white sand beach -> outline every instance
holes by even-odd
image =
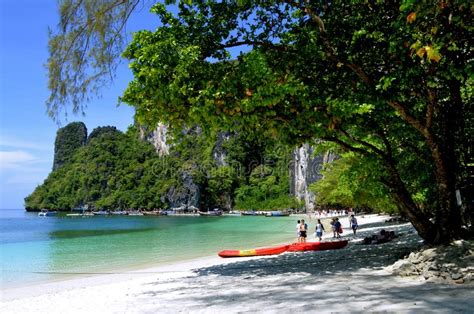
[[[231,259],[222,259],[217,256],[125,273],[100,275],[11,289],[2,289],[0,313],[158,313],[191,312],[195,313],[240,312],[343,312],[382,311],[407,313],[414,312],[437,312],[441,313],[458,312],[472,313],[474,306],[474,288],[472,284],[443,284],[428,282],[421,279],[410,279],[393,276],[383,268],[392,264],[410,249],[418,247],[421,241],[409,224],[384,224],[385,216],[358,217],[360,228],[357,238],[342,250],[298,253],[285,253],[277,256]],[[357,245],[357,240],[381,230],[383,228],[401,233],[400,237],[388,243],[379,245]],[[348,228],[348,218],[342,218],[343,226]],[[347,228],[344,236],[352,239],[352,235]],[[308,241],[315,241],[312,234]]]

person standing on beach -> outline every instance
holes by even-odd
[[[349,223],[350,221],[350,228],[352,228],[354,236],[355,234],[356,236],[356,231],[358,227],[357,219],[355,218],[354,214],[352,214]]]
[[[307,232],[307,225],[304,220],[301,220],[300,227],[300,235],[301,241],[299,242],[306,242]]]
[[[298,243],[301,242],[300,228],[300,224],[301,224],[300,220],[297,220],[296,231],[297,237],[297,241]]]
[[[322,240],[322,236],[324,230],[325,231],[323,224],[322,224],[320,219],[318,219],[316,226],[316,237],[318,237],[320,242]]]

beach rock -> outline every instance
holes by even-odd
[[[403,276],[411,276],[418,275],[430,282],[438,282],[462,284],[471,283],[473,280],[474,268],[472,256],[472,241],[460,240],[450,245],[433,248],[429,247],[419,252],[412,252],[403,259],[396,262],[385,269],[396,275]]]
[[[431,263],[428,266],[428,270],[433,271],[439,271],[439,266],[437,264]]]
[[[464,282],[467,283],[474,283],[474,274],[472,273],[467,273],[464,278]]]
[[[456,280],[460,279],[464,276],[463,275],[459,273],[455,273],[450,275],[451,277],[451,279]]]
[[[392,267],[392,272],[397,275],[404,276],[409,276],[414,274],[414,267],[412,263],[410,261],[406,260],[400,260],[393,264]]]
[[[431,260],[436,257],[436,248],[430,248],[432,249],[428,249],[422,252],[423,259],[426,260]]]
[[[435,273],[428,270],[424,270],[422,273],[422,276],[426,279],[428,279],[432,277],[438,277]]]

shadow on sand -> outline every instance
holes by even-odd
[[[421,240],[408,225],[389,225],[378,224],[379,229],[392,230],[402,235],[391,242],[377,245],[359,245],[352,242],[344,249],[328,251],[293,253],[285,253],[277,256],[243,260],[194,270],[188,277],[180,278],[178,284],[160,281],[150,284],[150,289],[143,297],[152,297],[168,298],[175,304],[184,304],[182,310],[198,309],[207,311],[246,312],[275,312],[302,311],[335,312],[381,311],[414,312],[420,311],[439,312],[469,312],[474,306],[474,295],[472,287],[434,284],[421,281],[405,281],[378,270],[393,263],[398,259],[421,245]],[[359,239],[374,233],[373,225],[371,230],[358,232]],[[164,305],[161,310],[172,310]],[[466,301],[470,305],[466,309]]]

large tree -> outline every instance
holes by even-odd
[[[471,21],[474,8],[469,1],[439,1],[435,3],[409,0],[395,1],[356,0],[348,1],[241,1],[225,3],[218,1],[180,1],[178,14],[170,13],[163,4],[155,4],[152,9],[158,16],[163,26],[154,31],[139,31],[123,55],[130,59],[134,77],[122,99],[136,108],[137,117],[147,125],[166,120],[175,128],[198,124],[211,128],[249,129],[295,144],[318,138],[335,143],[342,149],[353,151],[367,160],[396,201],[400,211],[408,216],[419,233],[427,241],[433,243],[446,242],[462,236],[462,221],[461,208],[456,201],[456,190],[466,188],[467,167],[472,161],[472,131],[470,127],[473,77],[472,72]],[[239,49],[245,52],[234,58],[231,49]]]

